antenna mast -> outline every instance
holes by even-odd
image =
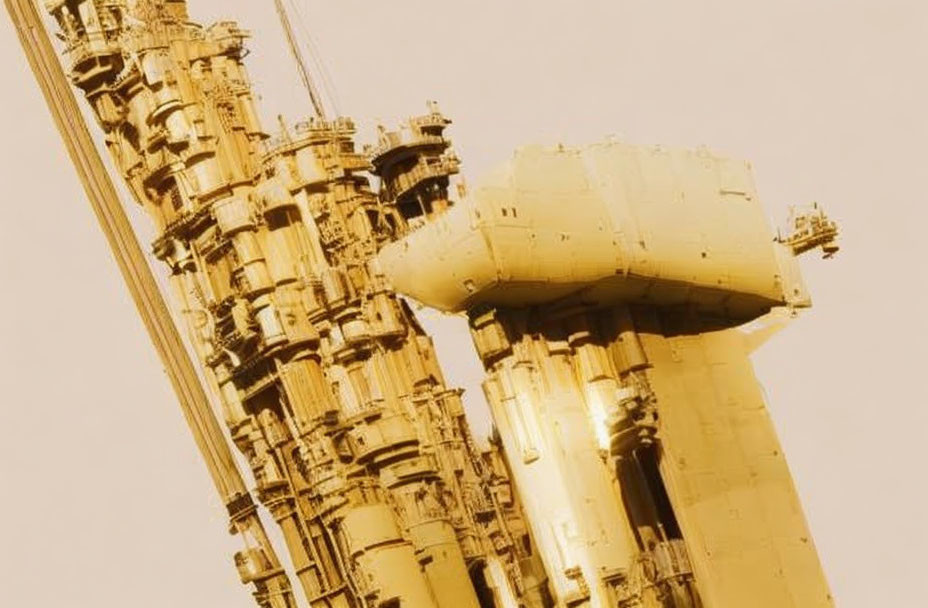
[[[322,120],[326,120],[326,115],[319,90],[316,87],[312,79],[302,53],[296,41],[290,19],[282,0],[274,0],[275,7],[277,11],[283,30],[285,34],[288,46],[296,62],[298,71],[305,87],[308,93],[316,115]]]

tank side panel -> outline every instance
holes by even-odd
[[[505,166],[483,180],[470,197],[400,240],[385,246],[378,255],[382,266],[398,291],[442,310],[459,311],[476,305],[521,306],[548,302],[571,295],[587,303],[645,302],[663,305],[694,304],[701,310],[747,320],[785,302],[783,272],[777,262],[772,234],[756,194],[749,164],[698,152],[610,143],[579,149],[532,147],[521,148]]]

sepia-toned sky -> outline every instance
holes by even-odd
[[[928,240],[925,179],[928,174],[928,9],[923,0],[490,0],[299,1],[334,84],[341,112],[355,117],[369,138],[379,117],[389,126],[435,99],[455,122],[449,132],[471,180],[506,158],[520,143],[588,143],[612,134],[631,142],[706,147],[754,162],[759,192],[773,220],[783,220],[790,204],[818,200],[841,225],[843,249],[833,261],[806,257],[802,266],[816,305],[757,353],[754,360],[837,603],[841,608],[919,608],[928,546],[928,387]],[[226,534],[224,516],[171,391],[27,66],[6,15],[0,19],[0,545],[0,606],[82,608],[253,607],[230,561],[238,542]],[[255,33],[248,62],[270,130],[277,112],[298,120],[310,111],[283,43],[270,0],[189,0],[193,15],[205,21],[231,17]],[[450,381],[468,389],[468,406],[475,428],[486,429],[477,365],[462,320],[423,311]]]

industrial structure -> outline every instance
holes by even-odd
[[[243,61],[248,33],[229,21],[205,27],[190,22],[184,0],[44,0],[64,42],[65,75],[32,0],[6,0],[30,61],[173,384],[208,468],[245,546],[234,562],[262,608],[452,608],[828,606],[833,604],[748,356],[768,332],[743,329],[775,308],[809,306],[793,255],[819,247],[832,256],[837,229],[818,207],[794,215],[788,234],[775,236],[767,225],[747,164],[696,151],[667,150],[609,142],[581,149],[526,147],[470,192],[449,193],[460,164],[443,132],[450,123],[435,105],[359,152],[350,118],[329,118],[299,51],[284,6],[274,1],[316,115],[269,137],[260,123]],[[433,346],[404,297],[468,316],[497,433],[481,448],[470,434],[459,390],[446,385]],[[173,301],[199,364],[198,372],[185,349],[73,96],[71,85],[80,90],[95,115],[115,167],[158,231],[151,250],[169,274]],[[294,572],[284,570],[259,516],[262,509],[280,528]],[[226,436],[249,464],[254,491],[245,483]]]

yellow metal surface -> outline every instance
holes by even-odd
[[[836,226],[819,209],[794,215],[788,235],[775,237],[766,220],[747,163],[721,158],[702,150],[672,150],[610,142],[581,148],[525,147],[456,203],[449,198],[447,181],[403,168],[435,165],[448,148],[385,133],[373,163],[384,181],[381,197],[400,217],[392,242],[381,249],[377,259],[396,288],[427,305],[468,314],[474,343],[486,369],[485,392],[555,596],[567,606],[780,607],[829,606],[833,603],[747,355],[788,320],[790,310],[811,305],[793,255],[821,246],[826,256],[835,253]],[[755,319],[750,330],[737,327]]]
[[[25,52],[92,206],[141,316],[173,386],[182,410],[217,491],[228,509],[230,517],[230,528],[243,538],[245,549],[235,555],[235,561],[245,583],[254,583],[256,603],[269,608],[292,608],[296,606],[289,581],[258,517],[252,499],[189,357],[119,199],[116,190],[81,116],[77,103],[32,0],[6,0],[7,9],[15,25]]]
[[[249,463],[260,503],[280,527],[305,600],[313,607],[385,606],[460,607],[496,605],[509,597],[526,606],[547,606],[543,573],[532,556],[531,541],[506,473],[492,449],[478,450],[465,423],[460,391],[446,386],[428,337],[370,260],[381,238],[372,229],[380,205],[363,175],[369,160],[353,148],[354,125],[349,119],[311,120],[268,137],[259,123],[244,63],[246,32],[230,21],[206,28],[189,21],[185,1],[68,0],[45,4],[59,25],[71,82],[81,89],[105,134],[105,144],[136,202],[143,207],[158,232],[151,249],[168,270],[176,307],[182,313],[207,384],[217,396],[232,440]],[[236,556],[243,581],[261,585],[279,570],[260,544]],[[258,605],[276,608],[292,602],[289,593],[256,593]],[[236,497],[229,510],[255,518],[255,506]],[[179,341],[165,347],[170,356],[187,356]],[[74,156],[78,165],[92,154],[92,145]],[[229,453],[222,435],[213,437]]]
[[[742,330],[713,327],[713,323],[697,317],[667,315],[661,318],[646,310],[636,316],[644,349],[653,364],[647,374],[656,394],[661,423],[660,435],[664,453],[660,467],[683,528],[699,586],[707,606],[827,607],[833,605],[786,463],[749,360],[749,345]]]
[[[45,6],[58,23],[71,83],[81,90],[101,127],[115,166],[158,232],[151,249],[169,274],[175,303],[232,441],[247,461],[260,505],[254,504],[137,244],[33,6],[25,0],[6,0],[65,141],[175,386],[195,437],[246,549],[235,556],[243,582],[255,584],[255,602],[265,608],[290,608],[297,600],[257,516],[262,508],[279,525],[302,597],[312,608],[563,608],[825,607],[832,601],[748,356],[797,309],[811,304],[793,256],[820,246],[827,257],[836,251],[837,228],[818,207],[795,213],[786,232],[775,235],[768,225],[747,164],[711,154],[609,142],[581,148],[527,146],[456,202],[449,192],[461,164],[443,133],[450,123],[434,103],[393,132],[381,128],[377,144],[357,152],[350,118],[325,119],[310,73],[300,66],[319,116],[269,136],[260,123],[244,63],[246,32],[230,21],[203,27],[190,21],[183,0],[46,0]],[[460,391],[446,385],[431,342],[400,293],[439,309],[467,313],[475,347],[487,372],[483,387],[496,427],[486,449],[477,448],[465,418]],[[275,2],[296,57],[302,63],[282,2]]]
[[[801,282],[785,283],[785,277],[798,277],[792,255],[781,255],[785,247],[772,246],[773,236],[758,198],[748,163],[717,157],[704,150],[690,151],[609,142],[580,149],[533,147],[518,150],[510,162],[479,182],[470,196],[405,238],[384,248],[378,256],[396,288],[429,305],[453,312],[482,305],[519,306],[564,298],[586,304],[606,304],[618,301],[647,301],[659,306],[690,304],[705,312],[736,318],[752,318],[778,304],[808,305],[808,296]]]

